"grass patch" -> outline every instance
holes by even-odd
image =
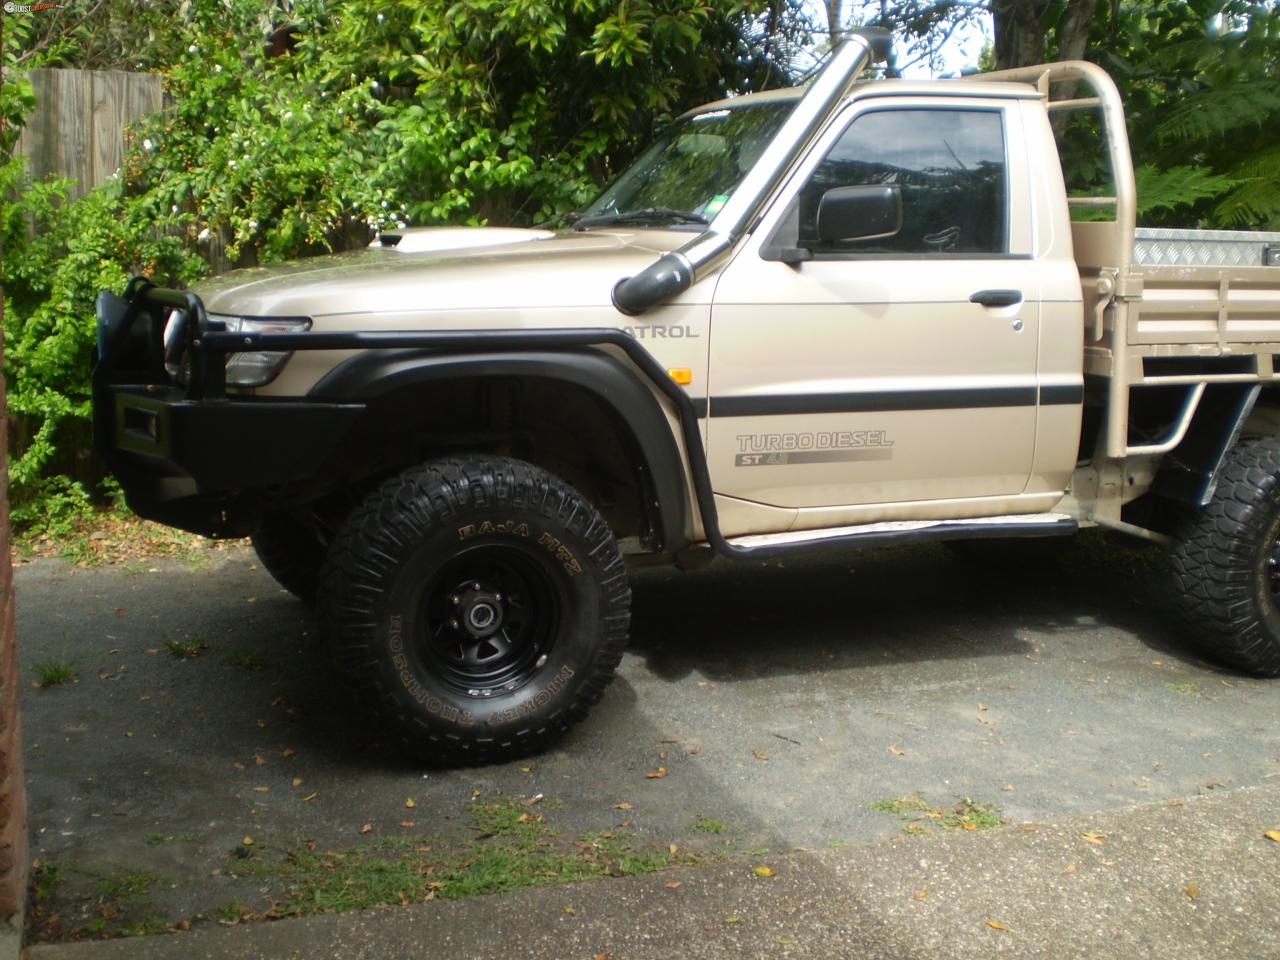
[[[1189,681],[1184,681],[1180,682],[1167,682],[1166,687],[1171,691],[1184,696],[1194,696],[1200,693],[1200,688],[1196,683]]]
[[[692,829],[709,834],[721,834],[732,831],[732,827],[725,823],[703,815],[699,814],[691,825]]]
[[[68,661],[56,660],[58,661],[42,661],[34,663],[31,669],[36,678],[36,685],[42,688],[56,686],[68,682],[77,682],[78,678],[73,665]]]
[[[176,842],[191,842],[199,839],[199,834],[195,832],[190,832],[174,835],[168,835],[156,832],[150,832],[145,835],[145,844],[154,846],[165,845]]]
[[[101,878],[96,885],[96,893],[100,898],[133,899],[146,896],[154,885],[159,882],[159,877],[145,871],[131,871],[111,875]]]
[[[868,805],[873,809],[893,814],[906,822],[902,829],[907,834],[931,834],[939,830],[983,830],[1002,825],[1006,821],[1000,817],[1000,808],[997,804],[978,802],[969,797],[958,797],[956,803],[948,809],[935,807],[919,794],[911,794],[903,797],[876,801]]]
[[[260,672],[272,666],[272,662],[261,655],[252,651],[239,650],[230,652],[227,656],[227,663],[232,667],[249,672]]]
[[[206,645],[199,637],[188,641],[171,639],[166,642],[166,652],[172,659],[190,659],[198,657],[202,651],[206,649]]]
[[[446,845],[431,837],[401,837],[355,849],[321,852],[300,848],[286,849],[278,860],[255,859],[237,865],[236,872],[280,885],[283,889],[273,893],[279,915],[300,915],[351,910],[437,899],[455,899],[532,886],[559,884],[594,878],[650,873],[674,865],[698,862],[694,854],[638,844],[630,830],[603,831],[571,839],[563,838],[549,825],[536,804],[501,795],[491,802],[476,802],[467,808],[474,839]]]
[[[45,904],[52,900],[65,876],[65,868],[56,864],[44,864],[33,869],[31,875],[31,887],[34,899],[37,905]]]

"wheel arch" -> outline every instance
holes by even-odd
[[[577,420],[606,421],[625,456],[627,470],[634,485],[641,532],[647,532],[650,549],[673,552],[687,546],[689,501],[684,464],[665,410],[642,378],[626,363],[597,349],[581,348],[567,350],[465,354],[443,354],[425,349],[368,350],[340,364],[310,390],[308,396],[322,401],[337,398],[366,403],[366,413],[353,429],[355,436],[367,438],[391,410],[417,409],[416,402],[439,403],[443,393],[487,407],[487,400],[501,384],[536,385],[537,405],[542,410],[543,430],[548,429],[546,404],[561,401],[565,429],[571,431]],[[608,457],[605,450],[592,450],[587,456]]]

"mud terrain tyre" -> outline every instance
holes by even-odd
[[[251,537],[252,544],[262,566],[280,586],[309,605],[314,604],[326,551],[325,545],[303,521],[284,513],[267,513],[259,528]]]
[[[630,594],[623,561],[609,526],[586,498],[551,474],[521,461],[493,455],[437,460],[387,480],[357,507],[331,548],[321,579],[320,619],[344,677],[410,754],[435,764],[475,764],[516,758],[542,749],[587,714],[611,680],[627,640]]]
[[[1260,676],[1280,676],[1280,438],[1268,437],[1245,440],[1228,453],[1212,502],[1196,516],[1175,546],[1172,567],[1182,611],[1211,657],[1231,666]]]

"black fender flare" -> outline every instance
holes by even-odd
[[[366,402],[402,388],[435,382],[505,377],[534,378],[570,384],[591,394],[627,430],[641,470],[646,512],[650,513],[652,528],[661,539],[660,549],[673,553],[687,546],[689,495],[685,482],[685,468],[666,414],[651,390],[629,365],[613,356],[591,348],[561,350],[461,354],[413,348],[368,350],[339,364],[309,390],[309,399],[343,402]]]

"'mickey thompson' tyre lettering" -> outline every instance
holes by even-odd
[[[391,615],[389,622],[389,645],[392,655],[392,661],[399,679],[411,696],[429,712],[447,720],[469,726],[474,725],[474,718],[470,711],[460,710],[441,701],[427,692],[413,675],[410,669],[408,660],[403,651],[403,618],[399,615]]]

